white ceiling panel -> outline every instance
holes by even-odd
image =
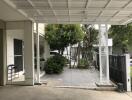
[[[121,8],[125,6],[130,0],[112,0],[109,5],[108,7],[117,7]]]
[[[106,5],[108,0],[92,0],[94,1],[90,3],[89,7],[105,7],[105,5]]]
[[[36,21],[43,23],[84,23],[88,24],[97,23],[117,24],[123,24],[128,20],[132,19],[132,0],[3,0],[7,3],[11,5],[8,1],[15,5],[17,10],[20,10],[27,14],[30,17]]]

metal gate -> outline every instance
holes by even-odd
[[[109,67],[110,75],[110,79],[116,83],[123,83],[124,89],[124,90],[129,91],[131,91],[131,86],[130,71],[130,59],[129,54],[124,54],[126,55],[110,55],[109,58]]]

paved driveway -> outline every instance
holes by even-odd
[[[95,83],[99,81],[99,72],[96,70],[80,69],[70,69],[66,67],[62,73],[58,75],[46,75],[42,77],[41,76],[41,81],[47,81],[48,84],[46,85],[51,86],[85,86],[92,87],[96,87]]]
[[[12,86],[0,87],[0,100],[132,100],[132,93],[120,93],[112,91],[95,91],[91,90],[75,89],[71,89],[55,88],[47,87],[43,85],[39,86]]]

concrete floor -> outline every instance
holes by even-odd
[[[82,69],[70,69],[66,67],[62,73],[58,75],[46,75],[42,77],[41,76],[41,81],[47,81],[48,84],[46,85],[51,86],[83,86],[92,87],[96,87],[95,83],[99,81],[99,72],[97,70],[93,69],[94,70]]]
[[[0,87],[0,100],[132,100],[132,93],[120,93],[112,91],[95,91],[91,90],[75,89],[70,89],[47,87],[45,85],[41,85],[41,86],[10,86]]]

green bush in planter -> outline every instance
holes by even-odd
[[[45,68],[44,69],[47,74],[58,74],[62,72],[65,65],[66,61],[65,57],[64,57],[60,55],[56,55],[52,57],[47,60],[45,64]]]

